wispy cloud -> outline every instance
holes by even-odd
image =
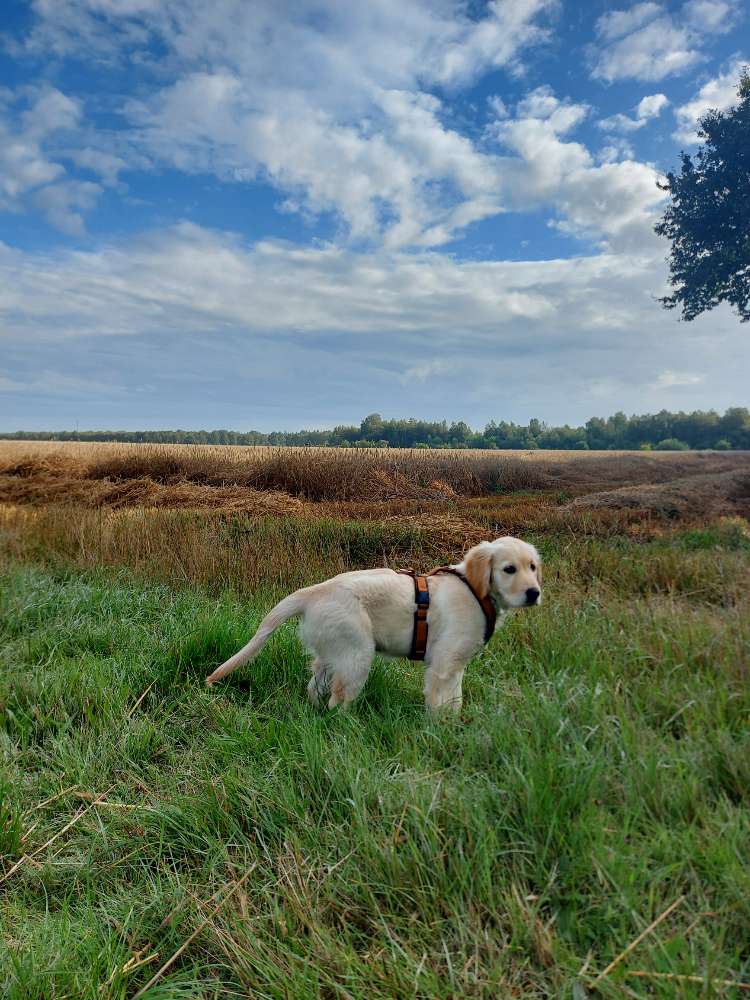
[[[601,16],[596,23],[598,42],[591,50],[594,77],[609,82],[631,78],[646,81],[656,81],[686,72],[704,59],[704,50],[711,36],[729,31],[737,13],[737,5],[729,0],[689,0],[674,14],[665,5],[648,1],[626,9],[610,11]]]
[[[414,382],[424,382],[432,379],[436,376],[444,375],[455,369],[455,364],[443,359],[432,359],[415,365],[404,371],[400,377],[401,381],[406,384]]]
[[[94,205],[101,191],[99,184],[70,178],[64,164],[64,150],[61,145],[65,138],[78,129],[83,114],[80,103],[55,88],[45,85],[20,87],[14,92],[6,91],[4,105],[0,110],[0,210],[17,212],[27,210],[31,204],[38,207],[50,223],[65,232],[77,235],[84,232],[84,216]]]
[[[0,322],[6,359],[21,354],[27,359],[24,375],[6,363],[4,377],[20,382],[33,380],[31,357],[44,359],[37,368],[95,381],[84,358],[98,357],[113,381],[137,389],[156,387],[140,394],[152,407],[190,403],[195,413],[225,412],[230,405],[275,413],[273,400],[287,400],[285,426],[321,412],[332,393],[352,410],[378,409],[378,397],[409,382],[409,409],[473,418],[498,402],[493,412],[564,414],[566,420],[591,415],[593,385],[617,372],[617,391],[607,401],[631,408],[643,404],[645,384],[655,394],[681,386],[716,393],[717,373],[730,402],[733,385],[741,383],[739,355],[744,339],[728,314],[686,327],[654,308],[653,297],[663,292],[663,265],[656,256],[614,254],[536,262],[459,262],[437,252],[364,254],[333,247],[307,248],[265,240],[250,246],[228,235],[186,225],[95,251],[31,254],[5,247],[0,252]],[[689,364],[710,342],[713,374],[706,385]],[[38,385],[31,392],[15,394],[17,410],[27,399],[46,399],[59,390]],[[94,404],[83,386],[78,393],[83,411]],[[435,381],[446,387],[439,399],[430,394]],[[110,392],[106,406],[123,409]],[[726,365],[738,374],[727,377]]]
[[[682,371],[666,370],[660,373],[653,384],[653,388],[660,389],[667,389],[698,385],[704,380],[704,376],[699,374]]]

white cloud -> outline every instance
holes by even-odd
[[[351,332],[429,330],[464,316],[463,324],[494,330],[517,318],[535,320],[553,316],[554,305],[531,278],[533,268],[525,273],[513,265],[457,264],[441,254],[355,254],[332,246],[313,249],[264,240],[247,248],[234,237],[184,223],[167,232],[97,252],[28,256],[6,247],[0,255],[0,316],[7,317],[6,336],[17,329],[11,317],[24,314],[29,331],[45,337],[53,327],[56,336],[136,334],[146,329],[235,329]]]
[[[596,156],[597,162],[602,164],[609,163],[616,163],[622,160],[635,160],[635,154],[634,149],[628,141],[621,137],[612,137],[610,141],[598,151]]]
[[[20,88],[6,95],[5,115],[0,119],[0,209],[7,211],[25,211],[31,203],[39,208],[50,224],[69,234],[78,235],[84,232],[84,215],[94,207],[101,189],[98,184],[68,178],[64,163],[64,138],[79,128],[82,115],[80,104],[55,88]]]
[[[632,118],[624,114],[618,114],[601,120],[597,123],[599,128],[608,131],[616,131],[627,132],[639,130],[647,124],[649,120],[659,116],[661,110],[669,104],[668,98],[664,94],[659,93],[652,95],[648,95],[641,99],[635,110],[635,117]]]
[[[102,190],[101,186],[93,182],[69,180],[46,186],[35,192],[33,199],[36,205],[41,208],[48,221],[59,230],[73,236],[82,236],[85,232],[84,218],[94,207]]]
[[[640,120],[648,120],[659,115],[662,109],[669,105],[669,99],[662,92],[657,94],[644,96],[639,103],[636,110],[636,117]]]
[[[556,10],[556,0],[490,0],[479,14],[467,3],[454,0],[388,0],[345,6],[335,0],[322,0],[314,6],[294,0],[284,6],[283,17],[273,0],[221,0],[209,6],[199,0],[68,0],[64,5],[51,0],[33,0],[37,20],[23,47],[36,53],[50,51],[58,55],[85,54],[107,60],[128,58],[153,37],[166,44],[170,59],[177,67],[225,65],[247,76],[255,71],[258,80],[281,77],[289,89],[328,89],[336,77],[361,94],[373,80],[399,88],[417,79],[446,86],[469,83],[485,70],[511,66],[517,70],[523,50],[549,40],[548,30],[539,22]]]
[[[532,91],[518,104],[512,121],[504,103],[495,96],[488,103],[495,120],[485,130],[484,139],[496,138],[518,155],[514,157],[492,155],[443,121],[444,107],[438,98],[419,89],[419,77],[445,78],[446,68],[437,71],[429,61],[416,69],[399,48],[385,70],[382,52],[372,53],[372,39],[363,40],[362,66],[350,64],[348,55],[323,64],[317,51],[321,39],[305,30],[298,40],[300,59],[294,81],[286,81],[284,68],[269,81],[258,79],[259,68],[244,51],[231,70],[225,57],[222,70],[183,72],[175,83],[126,106],[138,145],[156,159],[186,171],[212,171],[227,179],[244,180],[262,176],[287,193],[286,210],[314,213],[337,212],[353,239],[388,246],[440,246],[474,221],[529,205],[553,204],[570,232],[611,236],[623,231],[622,217],[632,220],[636,200],[646,212],[658,201],[650,167],[629,168],[628,178],[640,177],[621,209],[606,192],[611,187],[619,199],[624,190],[614,169],[590,178],[602,197],[584,209],[572,193],[573,180],[560,192],[555,189],[577,165],[596,170],[586,149],[578,143],[559,141],[585,118],[587,107],[560,101],[547,86]],[[193,25],[175,50],[190,42],[202,53],[206,44]],[[493,26],[502,11],[513,20],[508,7],[492,6]],[[544,7],[536,2],[523,8],[526,19]],[[641,113],[653,114],[655,95]],[[310,82],[308,91],[300,91],[298,81]],[[540,162],[541,146],[549,161]]]
[[[725,71],[718,76],[707,81],[692,99],[683,105],[674,109],[678,127],[673,136],[680,141],[688,143],[698,142],[696,132],[698,121],[709,109],[725,110],[738,102],[738,85],[742,70],[749,60],[736,56]]]
[[[724,0],[688,0],[676,14],[669,13],[665,5],[651,2],[641,3],[628,10],[611,11],[601,16],[595,25],[599,44],[592,48],[594,59],[592,76],[609,82],[630,78],[646,81],[654,81],[685,72],[704,59],[702,50],[709,36],[730,30],[736,11],[735,3]]]
[[[668,15],[653,21],[605,49],[595,67],[593,76],[610,82],[631,77],[645,81],[658,81],[665,77],[683,72],[695,65],[700,59],[699,51],[691,46],[690,36],[686,30],[675,26]]]
[[[429,79],[438,84],[454,84],[472,81],[480,71],[509,66],[518,67],[520,53],[527,47],[548,40],[548,32],[534,23],[534,18],[550,9],[554,4],[548,0],[490,0],[484,18],[462,22],[454,39],[429,53],[426,68]]]
[[[645,24],[659,16],[662,10],[659,4],[652,2],[644,2],[635,5],[627,10],[619,10],[607,12],[599,18],[596,24],[597,34],[605,41],[611,41],[632,33]]]
[[[112,60],[139,59],[139,98],[126,101],[123,108],[132,126],[118,149],[109,149],[100,141],[86,143],[93,151],[75,154],[77,165],[98,171],[104,183],[111,185],[133,155],[186,172],[211,172],[229,181],[268,180],[286,195],[285,209],[312,215],[334,211],[354,239],[396,245],[440,245],[471,223],[499,212],[497,166],[472,140],[444,122],[444,105],[425,89],[465,87],[486,71],[502,68],[518,73],[524,52],[548,38],[544,23],[555,7],[555,0],[491,0],[479,14],[457,0],[380,0],[376,3],[343,5],[336,0],[324,0],[312,11],[306,3],[287,4],[282,18],[274,0],[222,0],[209,6],[199,0],[70,0],[64,5],[36,0],[37,22],[26,43],[28,49]],[[147,40],[155,40],[166,51],[157,64],[150,62]]]
[[[250,4],[226,0],[208,7],[197,0],[129,0],[74,0],[62,19],[57,5],[37,0],[40,21],[28,44],[67,53],[81,43],[103,59],[124,58],[136,47],[146,72],[138,97],[124,101],[121,109],[130,126],[110,139],[80,125],[78,142],[68,144],[67,157],[80,169],[95,172],[101,184],[64,175],[57,160],[59,190],[36,193],[34,201],[56,225],[73,234],[82,232],[85,214],[103,185],[114,186],[125,169],[168,165],[186,173],[212,173],[229,182],[268,180],[283,194],[283,209],[311,216],[331,212],[343,223],[342,236],[358,245],[432,247],[444,245],[473,222],[507,211],[549,207],[556,225],[572,234],[603,240],[610,249],[651,242],[650,214],[659,200],[650,166],[616,160],[632,152],[614,144],[598,166],[586,147],[569,136],[588,114],[587,106],[559,100],[548,86],[534,89],[517,104],[512,117],[498,94],[487,103],[494,118],[479,141],[448,122],[444,101],[423,89],[428,85],[460,86],[488,69],[503,66],[515,71],[522,53],[545,37],[540,22],[552,8],[551,0],[493,0],[479,18],[451,0],[388,0],[350,7],[326,0],[313,19],[301,5],[281,19],[271,0]],[[166,49],[156,75],[149,76],[148,58],[138,46],[144,37],[157,38]],[[602,31],[609,36],[650,15],[652,3],[629,18],[612,15]],[[639,123],[660,110],[664,95],[651,95],[638,106]],[[494,139],[505,148],[501,156],[486,145]]]
[[[569,140],[568,135],[587,117],[587,106],[558,101],[549,88],[540,88],[528,95],[518,106],[517,117],[496,123],[494,130],[496,138],[517,155],[517,159],[506,159],[503,165],[501,192],[506,202],[516,208],[529,208],[544,204],[551,204],[557,212],[555,226],[573,235],[603,238],[609,249],[641,249],[654,246],[653,213],[664,197],[656,187],[657,172],[648,165],[630,160],[597,164],[584,144]]]
[[[455,361],[449,361],[442,359],[433,359],[428,361],[417,364],[404,371],[400,378],[403,383],[423,382],[434,379],[435,376],[441,376],[455,370]]]
[[[494,415],[579,420],[605,408],[640,412],[661,406],[661,392],[680,383],[694,406],[726,405],[741,397],[747,358],[747,339],[729,310],[718,310],[704,320],[682,325],[653,300],[665,291],[662,254],[606,254],[566,260],[460,262],[434,251],[357,253],[336,247],[305,248],[266,240],[249,246],[233,236],[184,224],[150,236],[90,251],[31,253],[0,246],[0,323],[4,377],[14,383],[35,382],[35,371],[66,372],[69,377],[106,382],[116,370],[118,383],[131,389],[121,404],[97,392],[99,410],[92,416],[89,390],[70,388],[76,409],[52,409],[57,386],[35,385],[6,404],[5,425],[19,427],[52,411],[52,422],[93,426],[116,420],[163,426],[172,422],[289,426],[352,418],[374,409],[407,378],[410,387],[408,412],[480,422]],[[614,379],[612,392],[595,400],[591,393],[605,379]],[[137,413],[132,410],[136,386],[155,385],[155,390],[140,394]],[[696,358],[700,358],[704,382],[692,380]]]
[[[50,157],[45,150],[45,140],[60,130],[68,129],[78,122],[79,113],[77,105],[60,92],[51,88],[8,94],[4,117],[0,119],[0,206],[8,210],[18,209],[27,192],[51,182],[66,172],[63,165]],[[16,106],[21,102],[27,106],[20,114]]]
[[[25,39],[10,46],[12,54],[51,55],[63,57],[79,52],[84,52],[97,61],[112,61],[116,59],[125,40],[133,46],[148,42],[149,32],[142,19],[165,10],[164,0],[53,0],[32,0],[31,4],[36,20],[32,29]],[[117,37],[108,29],[116,22],[118,31]]]
[[[99,176],[105,186],[115,187],[118,183],[120,173],[128,168],[128,162],[123,158],[105,150],[84,146],[83,148],[69,150],[69,157],[81,168],[89,170]]]
[[[727,0],[689,0],[683,7],[683,13],[689,25],[697,31],[719,34],[728,32],[733,26],[736,20],[737,8],[735,3]]]
[[[54,370],[45,369],[21,377],[5,374],[0,369],[0,388],[3,392],[27,395],[32,394],[41,394],[54,396],[63,395],[78,397],[83,394],[106,392],[108,394],[115,393],[122,394],[128,391],[124,386],[112,384],[111,382],[104,383],[99,379],[95,380],[82,378]]]
[[[29,254],[0,245],[0,329],[5,337],[58,339],[94,335],[136,335],[142,332],[224,330],[309,333],[334,330],[355,337],[370,333],[429,334],[451,338],[462,330],[503,339],[513,323],[548,324],[566,315],[574,316],[576,329],[592,332],[628,327],[634,299],[653,306],[649,294],[662,292],[661,277],[654,277],[650,259],[609,255],[580,259],[539,262],[458,262],[436,252],[359,254],[333,247],[307,248],[265,240],[247,247],[234,236],[183,223],[170,230],[121,245],[88,252]],[[591,288],[601,284],[600,292],[592,296]],[[635,295],[633,284],[644,287]]]
[[[669,369],[660,373],[652,386],[657,389],[667,389],[671,388],[692,386],[701,383],[704,379],[704,375],[681,371],[674,371]]]
[[[21,131],[30,141],[41,141],[54,133],[75,128],[79,123],[81,116],[80,104],[53,87],[43,87],[38,89],[32,88],[30,94],[33,98],[33,102],[21,115]]]
[[[507,118],[509,116],[509,112],[505,102],[503,100],[499,95],[492,95],[487,98],[487,103],[494,120],[499,120]]]

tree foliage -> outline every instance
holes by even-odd
[[[750,449],[750,412],[745,407],[733,407],[721,415],[714,411],[672,412],[663,410],[656,414],[626,416],[622,411],[607,418],[593,417],[583,426],[550,426],[535,418],[525,425],[503,420],[489,422],[483,430],[473,430],[464,422],[430,421],[414,419],[384,419],[377,413],[366,416],[359,425],[340,425],[331,430],[278,431],[272,432],[222,430],[102,431],[18,432],[11,434],[0,434],[0,438],[27,440],[59,440],[248,445],[292,445],[296,446],[437,448],[605,450],[651,448],[660,449]]]
[[[667,309],[681,307],[684,320],[691,320],[722,302],[730,303],[744,323],[750,319],[750,76],[746,70],[740,80],[737,105],[727,111],[710,110],[700,120],[697,134],[702,144],[694,158],[683,152],[681,173],[669,173],[661,188],[669,193],[671,202],[655,229],[657,234],[669,238],[672,244],[669,258],[671,293],[660,300]]]

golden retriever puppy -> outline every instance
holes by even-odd
[[[251,641],[205,679],[209,686],[256,656],[272,633],[290,617],[301,616],[300,637],[313,656],[310,666],[313,675],[308,686],[309,698],[317,705],[327,695],[329,708],[348,706],[363,689],[375,653],[390,657],[409,657],[414,627],[415,591],[413,579],[390,569],[382,568],[345,573],[287,596],[266,615]],[[490,597],[500,623],[510,609],[541,603],[541,573],[539,553],[533,546],[513,537],[505,537],[473,547],[455,567],[470,585],[451,572],[429,577],[428,635],[425,656],[424,692],[426,705],[431,709],[446,707],[459,711],[462,701],[462,680],[468,660],[483,646],[487,618],[477,598]]]

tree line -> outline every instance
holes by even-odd
[[[268,432],[227,430],[93,431],[19,431],[0,435],[2,439],[99,442],[168,443],[235,445],[436,448],[618,450],[750,449],[750,413],[746,407],[733,407],[720,414],[715,411],[671,412],[664,410],[654,414],[628,416],[621,411],[607,418],[593,417],[581,426],[551,426],[537,419],[531,419],[527,425],[506,421],[490,421],[482,431],[472,429],[465,422],[429,421],[414,419],[384,419],[377,413],[370,414],[357,425],[341,425],[329,430],[312,430]]]

